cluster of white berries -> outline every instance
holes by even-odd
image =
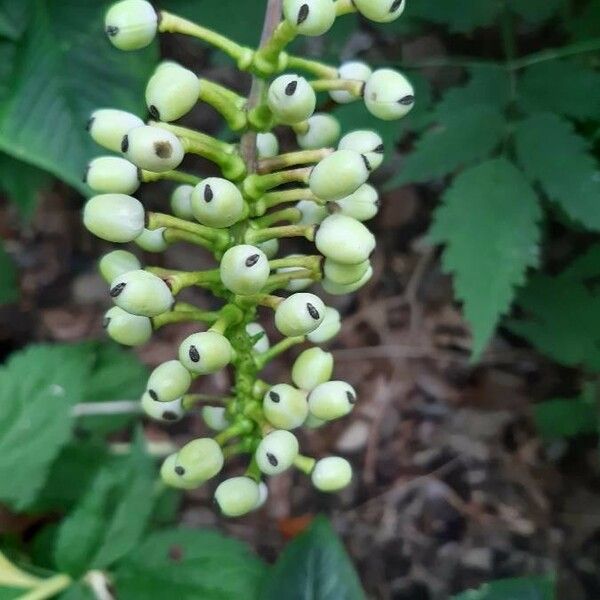
[[[366,181],[384,159],[383,139],[374,131],[355,131],[342,137],[340,125],[333,116],[316,112],[318,91],[327,91],[336,102],[345,103],[362,98],[369,112],[383,119],[401,118],[414,106],[413,88],[400,73],[387,69],[373,71],[362,62],[349,62],[336,69],[314,62],[312,69],[332,76],[311,81],[294,73],[278,74],[295,61],[280,46],[298,34],[320,35],[330,28],[338,15],[354,10],[380,23],[395,19],[404,11],[404,0],[283,0],[283,18],[270,43],[253,53],[222,37],[165,12],[158,14],[146,0],[122,0],[106,14],[106,33],[113,44],[122,50],[134,50],[148,45],[159,30],[193,34],[229,53],[242,68],[270,81],[260,104],[249,107],[245,98],[170,61],[160,64],[146,86],[146,100],[151,120],[146,123],[136,116],[116,109],[99,109],[92,114],[87,127],[94,141],[115,154],[91,160],[84,179],[95,194],[84,207],[84,224],[95,236],[112,243],[133,242],[146,252],[161,252],[174,243],[190,243],[210,251],[220,263],[215,270],[188,272],[143,266],[133,253],[118,249],[105,254],[99,265],[114,305],[105,315],[104,326],[109,336],[121,344],[136,346],[147,342],[157,327],[187,321],[206,324],[179,344],[177,358],[159,365],[151,374],[141,404],[147,415],[160,421],[177,421],[205,399],[191,391],[193,380],[232,365],[236,376],[231,396],[216,405],[203,405],[201,415],[214,436],[193,440],[164,461],[160,474],[166,483],[184,489],[196,487],[220,473],[227,457],[246,453],[252,458],[245,474],[221,482],[214,495],[223,514],[240,516],[264,504],[268,492],[262,478],[295,467],[308,474],[316,488],[330,493],[349,485],[353,472],[344,458],[328,457],[317,460],[301,455],[294,430],[302,426],[314,428],[349,414],[358,398],[351,384],[333,379],[333,356],[316,346],[303,350],[292,366],[291,383],[270,384],[258,377],[265,364],[296,343],[323,344],[340,331],[340,314],[307,289],[319,282],[329,295],[349,294],[367,283],[373,274],[370,259],[376,240],[364,223],[378,212],[378,192]],[[199,102],[210,103],[233,129],[256,140],[253,160],[241,155],[241,147],[172,123],[188,113]],[[143,183],[164,179],[179,183],[170,197],[170,213],[148,212],[134,194]],[[176,299],[182,288],[201,286],[224,301],[219,311],[204,311]],[[215,163],[223,176],[201,178],[178,170],[186,154],[199,154]],[[304,238],[315,245],[317,254],[290,254],[278,259],[279,243],[288,238]],[[258,305],[274,310],[274,325],[283,338],[272,346],[262,326],[255,321]],[[299,150],[281,154],[273,126],[290,126],[296,134]],[[310,60],[301,65],[310,72]]]

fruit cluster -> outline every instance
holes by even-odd
[[[188,243],[210,251],[218,262],[218,268],[193,272],[142,266],[133,253],[116,249],[100,259],[100,271],[108,283],[114,306],[105,314],[104,325],[109,337],[130,347],[146,343],[154,330],[172,323],[195,322],[203,329],[184,339],[175,358],[155,368],[140,403],[148,416],[161,421],[175,421],[206,399],[190,391],[194,379],[233,365],[234,379],[231,396],[216,406],[204,403],[201,415],[215,436],[193,440],[165,460],[160,473],[167,484],[184,489],[197,487],[220,472],[228,456],[249,455],[247,472],[221,482],[214,495],[223,514],[239,517],[263,504],[268,491],[261,478],[295,467],[309,475],[317,489],[328,492],[344,488],[353,477],[349,462],[336,456],[317,460],[300,454],[298,440],[291,431],[301,426],[314,428],[350,413],[357,400],[356,391],[347,382],[332,380],[333,356],[316,346],[304,350],[292,365],[291,383],[269,384],[258,376],[268,362],[297,343],[325,344],[340,330],[340,314],[306,289],[318,282],[328,294],[348,294],[364,285],[373,274],[369,259],[376,241],[364,223],[378,212],[378,192],[367,183],[370,173],[383,163],[383,139],[374,131],[353,131],[340,139],[340,124],[329,114],[315,113],[318,92],[327,92],[339,104],[362,99],[368,111],[384,120],[401,118],[414,106],[412,85],[399,73],[390,69],[372,70],[362,62],[348,62],[337,68],[288,54],[284,48],[298,35],[323,35],[341,14],[357,11],[370,20],[388,22],[404,11],[404,0],[284,0],[282,19],[258,50],[246,48],[213,31],[164,11],[158,12],[145,0],[124,0],[112,6],[106,16],[106,32],[112,44],[123,50],[135,50],[150,44],[159,31],[192,35],[230,55],[240,69],[254,74],[254,91],[248,99],[175,63],[160,63],[145,88],[150,121],[113,108],[94,111],[87,126],[94,141],[115,154],[91,160],[84,179],[95,194],[84,207],[84,223],[90,232],[112,243],[133,242],[147,252],[161,252],[174,243]],[[173,123],[189,112],[198,101],[211,104],[231,129],[243,135],[239,144],[231,144]],[[142,183],[162,180],[176,181],[168,213],[148,212],[134,195]],[[224,302],[219,310],[205,311],[176,299],[188,287],[203,287]],[[187,154],[199,155],[215,163],[222,176],[201,178],[177,169]],[[279,243],[288,238],[303,238],[313,243],[319,253],[278,257]],[[256,315],[260,305],[274,310],[275,327],[284,337],[272,347]],[[280,124],[293,128],[300,150],[282,153],[272,129]]]

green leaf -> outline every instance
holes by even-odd
[[[70,412],[71,407],[82,395],[85,372],[84,361],[80,353],[72,347],[38,345],[13,355],[6,365],[0,369],[0,473],[0,498],[20,510],[30,504],[44,483],[48,470],[61,449],[69,441],[72,422]]]
[[[431,242],[447,244],[442,258],[444,270],[454,274],[455,295],[464,303],[465,317],[472,327],[474,340],[473,357],[478,358],[492,335],[500,317],[509,309],[515,292],[514,288],[524,283],[527,269],[538,264],[540,233],[539,224],[542,214],[536,195],[519,170],[506,159],[494,159],[472,168],[459,175],[444,195],[443,204],[436,212],[430,234]]]
[[[302,600],[310,598],[316,600],[361,600],[366,598],[352,564],[344,548],[326,519],[319,517],[313,523],[309,530],[293,540],[283,552],[266,582],[261,600],[279,600],[284,597],[288,600]]]
[[[564,399],[551,399],[534,405],[534,420],[538,431],[542,437],[548,440],[559,438],[570,438],[585,434],[598,433],[599,419],[598,403],[593,389],[592,394],[584,394],[579,397]]]
[[[153,507],[154,472],[149,458],[145,453],[143,435],[138,435],[129,460],[108,466],[100,470],[77,508],[62,523],[57,537],[56,550],[56,561],[59,568],[73,576],[79,576],[90,569],[103,569],[109,566],[130,552],[138,543],[144,531]]]
[[[63,593],[59,597],[60,600],[97,600],[97,596],[93,593],[89,585],[79,582],[77,582],[72,585]]]
[[[14,41],[18,40],[24,32],[28,24],[31,12],[31,2],[28,0],[0,0],[0,36],[7,38]]]
[[[256,600],[261,583],[265,574],[265,566],[246,546],[235,540],[226,538],[213,530],[172,529],[152,534],[120,563],[114,577],[114,584],[119,598],[123,600],[159,600],[170,597],[180,600],[229,600],[233,599]]]
[[[453,597],[454,600],[555,600],[555,586],[553,577],[549,576],[540,576],[538,577],[530,577],[515,579],[498,580],[484,585],[478,590],[468,591]]]
[[[6,252],[0,240],[0,305],[12,303],[18,300],[19,294],[18,289],[17,272],[13,262],[9,255]]]
[[[600,103],[596,101],[600,94],[600,73],[577,62],[564,60],[556,60],[541,63],[528,68],[520,80],[518,88],[520,105],[525,111],[534,112],[541,112],[545,111],[554,112],[577,119],[600,119]]]
[[[563,0],[508,0],[508,5],[510,9],[529,22],[536,23],[547,20],[556,15],[557,11],[563,5]]]
[[[517,124],[515,135],[516,149],[518,160],[531,180],[539,183],[541,187],[549,198],[558,203],[568,216],[590,229],[600,230],[600,169],[596,161],[588,151],[588,141],[577,135],[569,122],[553,114],[539,114]]]
[[[156,47],[139,52],[121,52],[112,47],[103,33],[103,14],[110,2],[104,0],[97,2],[82,2],[78,0],[33,0],[34,9],[31,25],[18,44],[19,60],[8,92],[0,103],[0,149],[14,157],[50,172],[83,191],[87,191],[80,178],[86,163],[98,150],[85,131],[85,124],[90,113],[98,107],[112,106],[141,114],[145,112],[143,101],[143,89],[156,58]]]
[[[459,0],[422,0],[414,0],[407,3],[406,17],[416,17],[436,23],[447,25],[450,31],[463,33],[472,31],[483,26],[493,25],[502,5],[496,0]]]
[[[505,133],[506,123],[502,114],[494,107],[483,105],[477,105],[465,108],[448,116],[444,122],[424,134],[417,143],[413,151],[409,154],[395,183],[422,182],[441,177],[487,157],[501,142]]]

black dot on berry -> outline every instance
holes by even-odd
[[[361,156],[366,167],[368,171],[372,171],[372,167],[366,155],[362,154]]]
[[[318,310],[311,303],[307,303],[306,305],[307,309],[308,312],[311,317],[316,320],[320,319],[320,315]]]
[[[117,297],[122,293],[126,286],[126,282],[121,282],[116,285],[112,288],[111,288],[109,293],[111,297],[115,298],[116,297]]]
[[[106,33],[109,37],[113,37],[117,35],[119,31],[119,28],[115,26],[110,25],[105,28]]]
[[[88,133],[91,129],[95,120],[95,117],[91,117],[87,120],[85,128]]]
[[[296,91],[298,86],[298,82],[299,81],[295,80],[287,84],[285,88],[285,94],[288,96],[293,96]]]
[[[356,401],[356,397],[349,391],[347,391],[346,394],[348,400],[350,404],[354,404]]]
[[[102,326],[104,329],[108,328],[109,325],[111,320],[109,317],[105,317],[102,322]]]
[[[150,115],[154,118],[158,120],[160,120],[160,112],[156,106],[154,105],[150,105],[149,108]]]
[[[124,135],[121,142],[121,150],[123,153],[127,152],[127,151],[129,147],[129,140],[128,135]]]
[[[373,152],[379,154],[383,154],[385,150],[384,144],[382,143],[373,150]]]
[[[278,461],[276,457],[271,453],[267,452],[266,455],[268,461],[273,467],[277,467],[278,465]]]
[[[280,401],[280,395],[277,393],[273,391],[269,391],[269,396],[272,402],[277,403],[281,402]]]
[[[177,475],[182,476],[185,474],[185,470],[181,465],[180,467],[179,465],[175,467],[174,470]]]
[[[175,421],[178,419],[178,415],[174,412],[170,411],[164,411],[162,415],[163,419],[167,420],[168,421]]]
[[[199,362],[200,360],[200,353],[196,347],[197,346],[191,345],[188,352],[191,361],[195,363]]]
[[[260,254],[253,254],[246,259],[245,264],[247,267],[251,267],[255,265],[259,262],[260,258]]]
[[[300,9],[298,14],[297,25],[299,25],[305,21],[308,17],[309,15],[310,9],[308,4],[303,4]]]
[[[166,141],[159,141],[154,143],[154,149],[156,156],[162,159],[167,159],[171,157],[173,153],[173,148],[170,142]]]
[[[399,9],[403,2],[403,0],[394,0],[394,1],[391,6],[389,12],[392,13]]]
[[[159,399],[157,393],[152,389],[149,389],[148,392],[149,396],[153,399],[151,400],[158,401]]]
[[[208,203],[209,203],[213,200],[214,196],[214,194],[210,185],[206,185],[204,189],[204,200]]]
[[[405,106],[408,106],[413,104],[415,100],[415,99],[414,95],[407,95],[405,96],[399,100],[399,103]]]

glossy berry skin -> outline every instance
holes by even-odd
[[[373,70],[365,63],[358,61],[350,61],[341,65],[338,71],[339,78],[342,79],[366,82]],[[336,102],[342,104],[346,104],[354,101],[358,99],[357,97],[347,91],[341,90],[335,90],[330,92],[331,98]]]
[[[340,418],[350,413],[354,406],[357,397],[354,388],[348,383],[341,381],[329,381],[321,384],[311,391],[308,397],[309,411],[316,417],[328,421]]]
[[[329,214],[329,213],[326,207],[318,204],[311,200],[300,200],[296,205],[302,216],[299,224],[307,225],[320,224]]]
[[[301,292],[292,295],[284,300],[277,306],[275,314],[275,324],[278,330],[284,335],[290,337],[306,335],[317,328],[323,320],[325,312],[325,305],[317,295]]]
[[[326,307],[323,322],[314,331],[310,332],[307,336],[308,341],[317,344],[322,344],[327,342],[334,338],[339,332],[341,328],[341,318],[339,312],[335,309],[331,307]]]
[[[371,279],[373,272],[371,265],[369,265],[364,275],[357,281],[353,283],[344,285],[331,281],[326,278],[322,280],[322,288],[328,293],[332,295],[348,295],[363,287]]]
[[[382,164],[384,157],[384,145],[383,140],[379,134],[373,131],[367,130],[357,130],[347,134],[340,140],[338,149],[352,150],[364,156],[369,163],[371,171],[376,169]]]
[[[87,125],[87,128],[92,138],[96,143],[105,148],[114,152],[120,152],[123,137],[131,130],[144,125],[143,120],[131,113],[125,111],[114,109],[98,109],[92,113]]]
[[[161,364],[155,368],[148,379],[147,388],[147,392],[154,401],[161,402],[169,402],[181,397],[188,391],[192,381],[192,378],[188,370],[177,360],[172,360]]]
[[[279,154],[279,143],[277,138],[272,132],[267,132],[263,133],[258,133],[256,139],[258,159],[270,158]]]
[[[294,362],[291,375],[293,383],[299,388],[303,390],[310,391],[322,383],[329,381],[332,375],[333,371],[334,362],[332,354],[324,351],[318,347],[313,347],[302,352]]]
[[[402,118],[413,108],[415,100],[413,87],[407,79],[400,73],[391,69],[381,69],[374,72],[366,83],[364,93],[364,100],[367,110],[376,117],[383,120],[394,120]]]
[[[309,181],[310,189],[317,198],[328,201],[340,199],[351,194],[367,181],[369,174],[369,164],[364,156],[352,150],[338,150],[320,161],[312,170]]]
[[[164,237],[165,227],[152,230],[144,229],[140,235],[135,240],[136,245],[148,252],[158,253],[166,250],[169,246]]]
[[[141,264],[137,257],[128,251],[122,250],[115,250],[104,255],[99,262],[99,269],[102,276],[107,283],[111,283],[115,278],[129,271],[138,270],[141,268]]]
[[[284,16],[287,22],[300,34],[308,36],[320,36],[327,32],[332,26],[336,17],[335,3],[330,0],[284,0],[283,5]]]
[[[359,221],[340,214],[333,214],[324,220],[317,231],[315,238],[316,247],[325,257],[344,264],[355,264],[362,263],[368,259],[375,247],[375,239],[372,233]]]
[[[236,186],[225,178],[211,177],[204,180],[194,188],[191,198],[192,210],[196,219],[201,223],[207,226],[219,228],[225,228],[231,226],[242,218],[244,213],[244,202],[242,194]]]
[[[378,214],[379,207],[379,196],[377,190],[372,186],[368,184],[364,184],[355,192],[348,196],[337,201],[336,203],[340,210],[340,214],[350,217],[362,222],[369,220]]]
[[[342,285],[348,285],[356,282],[360,280],[368,270],[370,263],[368,260],[354,265],[350,265],[336,262],[329,258],[324,261],[323,269],[325,278],[326,278],[335,283]]]
[[[182,447],[176,455],[175,469],[185,481],[206,481],[217,475],[221,470],[224,464],[224,459],[222,451],[218,443],[211,438],[200,438],[192,441]]]
[[[311,474],[311,479],[315,488],[323,492],[335,492],[345,488],[350,484],[352,477],[352,468],[350,464],[346,459],[339,457],[327,457],[317,461]]]
[[[154,400],[148,392],[143,394],[141,402],[142,408],[145,414],[149,417],[157,421],[168,422],[178,422],[185,414],[182,404],[182,399],[178,398],[167,402],[161,402]]]
[[[237,476],[226,480],[219,484],[215,492],[215,499],[222,514],[228,517],[240,517],[250,512],[259,506],[261,498],[259,486],[251,477]]]
[[[270,348],[270,343],[268,337],[264,328],[260,324],[255,322],[252,322],[247,324],[245,328],[248,335],[254,337],[261,333],[261,337],[255,341],[253,346],[253,350],[260,354],[265,352]]]
[[[161,478],[164,483],[170,486],[178,489],[189,490],[197,488],[204,482],[201,478],[196,481],[190,480],[186,481],[176,472],[177,462],[177,454],[175,453],[167,457],[161,466],[160,473]]]
[[[202,411],[202,417],[206,425],[211,429],[215,431],[221,431],[227,428],[230,424],[226,417],[226,412],[224,407],[203,406]]]
[[[152,324],[150,318],[142,316],[133,315],[116,306],[110,309],[104,314],[103,325],[110,338],[120,344],[133,347],[142,345],[149,341],[153,332]]]
[[[123,243],[132,241],[140,235],[144,229],[145,213],[143,205],[134,197],[123,194],[102,194],[88,199],[83,212],[83,221],[85,226],[91,233],[104,240],[117,243]]]
[[[307,119],[313,114],[316,106],[316,95],[314,91],[307,81],[302,76],[291,74],[287,74],[277,77],[271,84],[268,91],[267,103],[269,107],[278,121],[282,124],[292,125]]]
[[[169,310],[173,304],[174,299],[169,288],[163,280],[147,271],[139,270],[125,273],[116,278],[111,284],[110,295],[116,305],[131,314],[149,317],[153,317]]]
[[[308,129],[307,133],[297,135],[297,141],[300,148],[305,149],[317,149],[335,146],[340,136],[341,128],[338,120],[334,117],[325,113],[318,113],[311,116],[307,121]]]
[[[191,199],[194,186],[184,184],[177,186],[171,194],[170,203],[171,210],[176,217],[191,221],[195,218],[193,213]]]
[[[297,438],[290,432],[286,430],[276,430],[266,435],[259,444],[255,453],[255,457],[257,465],[261,472],[267,475],[276,475],[282,473],[292,466],[294,461],[298,454],[299,450],[299,446]]]
[[[306,394],[299,390],[288,384],[277,384],[267,391],[263,399],[263,412],[269,423],[278,429],[291,430],[301,426],[304,422],[308,414],[308,405],[306,399]]]
[[[92,160],[89,164],[85,172],[84,181],[90,188],[96,192],[105,193],[113,193],[132,194],[140,187],[139,171],[137,167],[125,159],[119,157],[103,156]]]
[[[223,285],[233,293],[241,295],[247,295],[259,292],[265,285],[270,273],[270,267],[266,255],[257,247],[245,244],[241,244],[231,248],[224,254],[220,264],[220,274]]]
[[[217,372],[230,363],[232,358],[232,348],[229,340],[220,333],[208,330],[210,331],[196,333],[189,336],[182,342],[179,348],[179,359],[186,368],[193,373],[203,375]]]
[[[166,122],[174,121],[182,117],[189,112],[197,103],[200,92],[200,80],[193,72],[173,62],[167,62],[159,66],[147,84],[145,96],[147,105],[150,113],[154,119]]]
[[[266,484],[262,481],[258,484],[259,492],[259,498],[253,510],[257,510],[261,508],[266,502],[268,498],[268,488]]]
[[[158,15],[150,3],[144,0],[122,0],[111,7],[106,14],[105,21],[105,31],[112,44],[120,50],[129,51],[141,49],[149,45],[156,35],[158,24]]]
[[[144,125],[131,130],[124,136],[121,142],[121,150],[128,159],[140,168],[159,173],[176,169],[182,161],[184,156],[184,149],[179,139],[172,133],[161,128]]]
[[[406,4],[406,0],[352,0],[357,10],[366,18],[379,23],[387,23],[395,20],[403,14]]]

